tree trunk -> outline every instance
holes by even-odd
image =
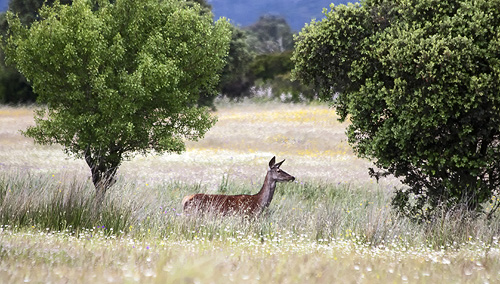
[[[96,196],[95,201],[98,208],[100,208],[104,202],[106,193],[107,191],[116,181],[115,177],[116,169],[109,169],[102,171],[98,166],[97,169],[91,169],[92,173],[92,178],[96,191]]]
[[[92,181],[94,185],[96,190],[95,201],[96,209],[100,209],[104,203],[105,197],[107,191],[116,181],[115,177],[118,167],[120,160],[116,161],[107,161],[106,157],[101,157],[94,159],[91,154],[90,151],[86,151],[85,155],[85,159],[91,170],[92,177]]]

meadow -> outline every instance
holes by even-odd
[[[377,181],[369,177],[367,168],[372,166],[371,162],[357,158],[347,143],[344,131],[348,123],[339,123],[333,109],[321,104],[237,103],[219,102],[217,112],[218,122],[201,141],[187,142],[187,151],[179,155],[159,155],[137,156],[123,163],[118,172],[118,183],[111,188],[101,213],[93,208],[93,189],[90,179],[90,172],[84,161],[67,156],[58,145],[41,146],[22,136],[20,131],[33,124],[31,107],[0,107],[0,283],[447,283],[500,283],[500,217],[472,219],[464,212],[445,213],[426,223],[414,223],[393,211],[390,205],[393,188],[403,186],[394,177]],[[235,194],[240,193],[256,193],[262,185],[269,161],[274,155],[278,160],[287,159],[281,168],[296,177],[296,182],[278,184],[276,193],[268,211],[256,220],[232,216],[222,218],[208,214],[203,216],[182,214],[181,197],[196,192]]]

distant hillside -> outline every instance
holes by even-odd
[[[283,16],[294,31],[300,31],[306,23],[308,23],[314,18],[320,20],[323,16],[322,12],[323,8],[329,8],[330,3],[339,4],[345,4],[349,2],[358,2],[354,0],[349,1],[347,0],[255,0],[251,1],[245,0],[207,0],[212,6],[212,10],[216,18],[224,16],[230,19],[232,23],[236,25],[247,26],[256,22],[262,14],[270,14]]]

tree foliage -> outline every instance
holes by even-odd
[[[289,73],[293,68],[293,63],[291,60],[292,51],[287,51],[287,52],[267,54],[258,55],[252,63],[250,68],[253,75],[259,79],[268,80],[272,79],[278,75]]]
[[[3,52],[0,52],[0,103],[31,103],[36,102],[37,94],[33,92],[31,85],[27,81],[15,68],[5,65]],[[44,5],[52,5],[56,0],[9,0],[9,11],[17,15],[22,23],[29,26],[34,21],[40,19],[38,11]],[[191,5],[190,3],[198,3],[201,7],[200,12],[203,14],[211,14],[211,5],[206,2],[206,0],[188,0],[186,4]],[[8,29],[8,25],[6,17],[6,13],[0,13],[0,34],[5,35]],[[64,4],[71,5],[74,0],[59,0],[59,4]],[[213,95],[205,94],[208,96],[213,100]]]
[[[235,99],[249,95],[254,82],[250,72],[250,65],[255,56],[251,51],[249,46],[246,41],[247,35],[245,31],[240,28],[233,26],[231,26],[232,35],[226,64],[221,74],[221,79],[218,88],[219,93],[231,99]]]
[[[410,188],[398,190],[393,204],[406,214],[416,218],[428,218],[438,207],[448,210],[458,206],[474,211],[488,211],[483,207],[500,188],[500,1],[474,0],[441,1],[437,0],[367,0],[355,5],[331,7],[324,20],[312,23],[304,28],[298,37],[293,58],[296,65],[293,75],[305,82],[313,82],[323,98],[333,101],[342,120],[348,119],[352,122],[347,132],[349,141],[359,156],[374,160],[375,165],[401,179]],[[497,202],[491,212],[498,208]]]
[[[75,0],[71,6],[57,3],[50,7],[46,6],[40,10],[40,20],[27,27],[12,13],[7,13],[10,29],[4,48],[8,63],[14,64],[30,82],[44,107],[37,111],[35,119],[36,125],[28,129],[24,134],[43,144],[57,143],[62,145],[66,152],[85,159],[91,169],[93,181],[96,187],[98,200],[102,200],[107,188],[113,184],[116,172],[122,160],[138,153],[158,152],[179,152],[184,150],[184,139],[199,139],[216,122],[207,109],[196,107],[200,90],[213,90],[218,82],[218,74],[224,65],[230,38],[229,23],[223,19],[214,23],[210,14],[200,12],[199,5],[187,5],[182,1],[130,0],[103,1]]]
[[[282,52],[293,49],[293,33],[285,18],[279,16],[269,15],[262,15],[256,23],[246,28],[245,28],[249,33],[248,39],[249,45],[255,53],[259,54],[268,53],[275,53]]]
[[[275,96],[280,96],[281,101],[298,103],[296,102],[310,101],[315,99],[315,92],[307,85],[303,84],[298,81],[291,81],[290,73],[294,66],[294,65],[291,59],[292,51],[285,51],[280,53],[262,54],[256,56],[250,66],[250,71],[257,87],[270,88]]]
[[[289,73],[294,66],[290,59],[293,46],[293,36],[290,27],[284,18],[275,16],[266,15],[261,17],[258,22],[248,27],[242,28],[232,26],[232,36],[227,63],[222,73],[219,88],[221,94],[231,99],[238,99],[252,95],[252,86],[270,88],[279,96],[283,92],[292,94],[292,101],[298,101],[302,97],[313,97],[314,95],[312,91],[298,82],[291,82]],[[209,101],[210,97],[207,99],[203,96],[204,101]],[[210,105],[205,102],[204,105]]]

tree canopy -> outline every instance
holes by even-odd
[[[196,107],[200,91],[214,91],[219,79],[218,74],[224,65],[230,39],[229,23],[224,18],[214,23],[210,13],[201,13],[200,6],[181,1],[129,0],[104,1],[75,0],[71,6],[57,3],[50,7],[44,6],[40,11],[40,20],[27,27],[12,13],[6,13],[10,28],[4,46],[7,62],[14,65],[31,83],[43,106],[36,114],[35,125],[24,133],[42,144],[59,143],[67,152],[85,160],[91,169],[98,199],[102,199],[107,188],[113,184],[116,171],[122,160],[139,153],[181,152],[184,148],[184,139],[199,139],[216,122],[207,109]]]
[[[220,90],[221,94],[229,97],[230,98],[235,98],[249,95],[250,88],[254,83],[249,72],[251,62],[254,58],[254,54],[250,50],[250,48],[246,41],[247,36],[244,30],[237,27],[232,26],[232,38],[230,44],[229,52],[227,60],[227,64],[223,70],[221,77]]]
[[[500,188],[500,1],[472,0],[441,1],[437,0],[367,0],[357,4],[336,6],[325,12],[326,19],[306,26],[297,38],[296,48],[293,58],[296,65],[293,75],[305,82],[312,82],[325,100],[332,100],[342,120],[348,119],[352,122],[347,131],[349,141],[359,156],[372,159],[376,165],[399,178],[410,187],[398,190],[393,204],[406,214],[416,218],[428,218],[432,211],[441,208],[448,210],[457,206],[474,211],[492,212],[500,206],[496,202],[491,210],[483,207]]]
[[[256,23],[245,28],[250,33],[247,40],[253,51],[259,54],[268,53],[273,53],[282,52],[293,49],[293,33],[285,18],[273,15],[262,15]]]

